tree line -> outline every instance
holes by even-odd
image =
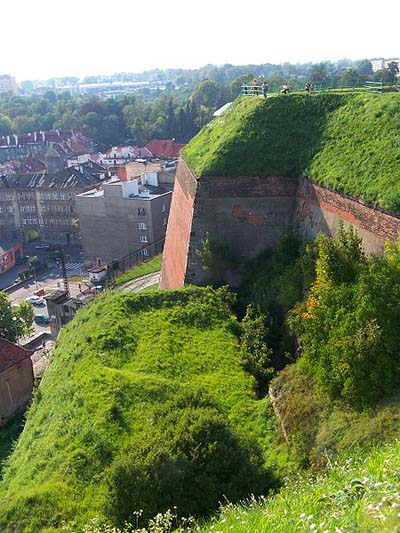
[[[307,81],[327,87],[362,86],[368,81],[381,81],[386,85],[395,85],[400,68],[394,61],[381,71],[373,73],[371,61],[367,60],[356,62],[343,60],[336,63],[325,62],[317,64],[247,65],[241,66],[225,65],[221,67],[209,65],[197,70],[170,69],[166,71],[156,70],[141,75],[119,74],[106,78],[139,81],[147,80],[164,82],[165,90],[151,91],[145,87],[133,95],[126,95],[113,98],[102,98],[94,96],[72,96],[67,92],[57,93],[50,89],[42,96],[31,94],[23,96],[1,95],[0,100],[0,135],[21,134],[36,130],[63,129],[73,129],[81,132],[94,140],[102,150],[114,145],[130,143],[142,146],[153,138],[174,138],[181,143],[186,143],[211,119],[215,109],[234,99],[240,94],[242,85],[258,78],[260,85],[265,79],[271,91],[277,91],[287,82],[292,90],[303,90]],[[55,80],[47,80],[48,87],[56,86]],[[103,81],[106,77],[94,77],[89,81]],[[32,82],[22,82],[22,87],[28,88]]]

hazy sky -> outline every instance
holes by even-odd
[[[114,72],[137,72],[154,68],[196,68],[209,63],[220,65],[227,63],[234,64],[296,62],[400,56],[400,0],[373,1],[369,0],[264,0],[197,0],[109,0],[0,0],[0,72],[14,75],[18,81],[68,75],[110,74]]]

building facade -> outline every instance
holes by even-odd
[[[18,174],[10,176],[0,176],[0,239],[9,241],[20,240],[26,242],[36,238],[47,242],[61,244],[79,244],[80,237],[76,209],[76,196],[86,190],[98,185],[108,175],[106,169],[90,161],[83,165],[62,169],[54,173],[46,172],[38,174]]]
[[[31,401],[34,379],[32,363],[30,358],[33,353],[32,351],[18,346],[2,337],[0,337],[0,426],[4,425],[18,410],[22,409]]]
[[[88,266],[94,265],[99,266],[108,264],[115,260],[142,248],[142,254],[150,256],[151,252],[145,245],[164,239],[172,196],[171,185],[159,183],[157,172],[143,174],[141,180],[121,181],[116,178],[104,183],[101,190],[94,189],[76,196],[76,205],[80,223],[80,230],[83,250],[85,255],[85,261]]]
[[[9,93],[13,95],[17,95],[19,91],[18,86],[14,77],[8,75],[2,74],[4,75],[0,75],[0,94]]]

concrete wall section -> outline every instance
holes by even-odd
[[[192,228],[192,221],[197,184],[196,179],[189,168],[183,160],[180,160],[177,172],[168,223],[164,248],[162,269],[160,281],[160,288],[169,289],[181,287],[184,283],[187,266],[188,251]]]
[[[295,211],[297,183],[296,179],[277,177],[253,177],[229,178],[215,177],[213,178],[201,178],[198,182],[189,251],[188,264],[185,282],[198,284],[206,281],[207,275],[202,268],[201,261],[197,253],[202,247],[202,241],[208,232],[212,241],[218,244],[226,246],[238,259],[256,256],[263,249],[276,246],[281,235],[294,223],[293,216]]]
[[[297,200],[296,219],[300,233],[304,239],[310,239],[321,233],[325,233],[329,235],[335,235],[341,222],[346,226],[352,225],[363,240],[364,248],[367,253],[383,253],[385,240],[398,240],[400,233],[400,218],[369,206],[360,201],[322,187],[306,179],[300,178],[299,183]]]

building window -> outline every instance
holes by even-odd
[[[9,201],[12,199],[11,194],[6,194],[5,197],[6,200]]]
[[[140,242],[146,243],[148,242],[147,235],[141,235],[139,236]]]
[[[167,225],[167,218],[165,217],[163,217],[163,226]]]
[[[14,210],[13,211],[13,206],[7,206],[7,212],[12,214]]]
[[[162,204],[162,212],[165,212],[166,211],[166,207],[165,204]]]
[[[138,210],[138,215],[141,216],[145,216],[145,208],[139,207]]]
[[[72,204],[70,207],[70,212],[73,213],[74,212],[74,208]]]
[[[0,213],[3,213],[3,207],[0,207]]]
[[[4,219],[0,218],[0,225],[4,225]]]
[[[61,192],[60,194],[60,198],[61,200],[65,200],[66,198],[66,197],[65,193]]]
[[[141,255],[146,257],[149,256],[149,250],[146,246],[146,248],[141,249]]]
[[[139,230],[146,230],[147,228],[146,223],[142,222],[139,222],[138,224]]]

